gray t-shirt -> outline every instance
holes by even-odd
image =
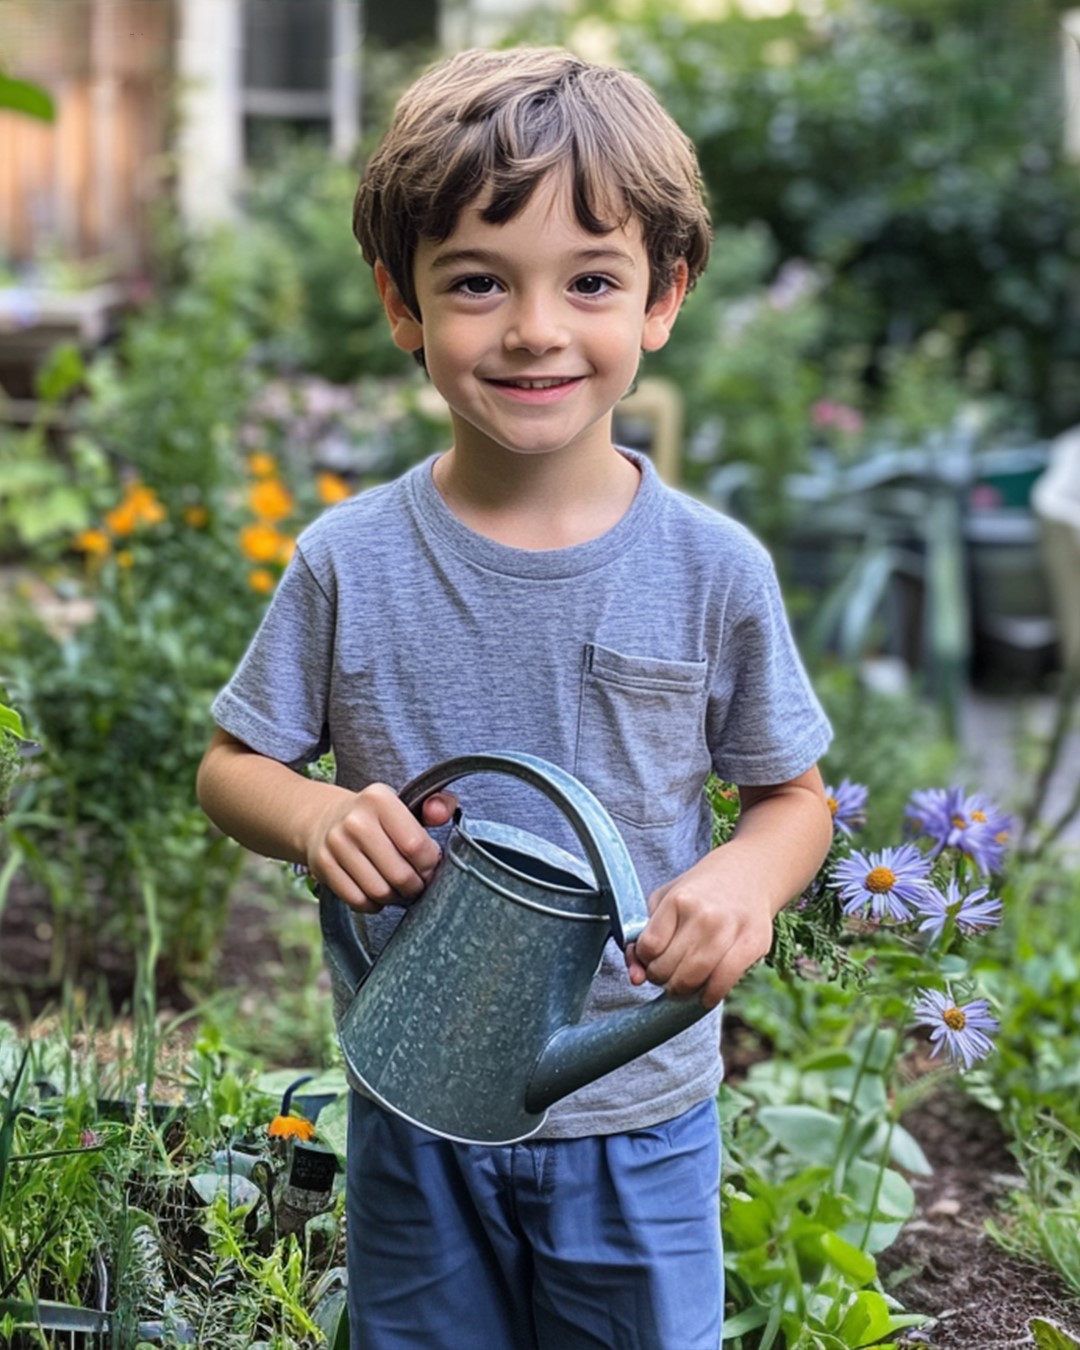
[[[356,791],[378,780],[398,788],[439,761],[476,752],[520,751],[544,758],[572,772],[601,799],[621,831],[646,895],[688,869],[710,849],[710,814],[702,789],[709,772],[745,786],[783,782],[812,767],[828,745],[830,730],[796,654],[770,557],[742,526],[663,484],[647,459],[628,455],[641,469],[642,481],[627,514],[606,534],[578,546],[548,551],[516,550],[473,532],[451,512],[433,483],[431,458],[398,479],[333,507],[307,529],[237,672],[212,706],[218,725],[257,751],[299,769],[332,747],[338,783]],[[671,1117],[715,1093],[722,1073],[717,1015],[554,1105],[541,1136],[570,1137],[642,1128]],[[476,775],[456,786],[465,815],[522,827],[581,857],[581,847],[560,812],[533,789],[502,775]],[[654,987],[631,987],[622,954],[610,940],[585,1015],[589,1017],[657,995]],[[375,949],[384,942],[401,911],[391,908],[366,923]]]

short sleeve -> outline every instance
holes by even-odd
[[[298,550],[286,570],[259,627],[232,678],[215,698],[210,711],[218,726],[259,753],[299,769],[330,749],[327,714],[329,676],[335,624],[333,603]]]
[[[759,545],[756,559],[730,597],[719,667],[724,677],[708,703],[707,732],[715,772],[725,780],[751,787],[786,781],[811,768],[825,752],[831,739],[831,728],[802,663],[789,625],[773,564]]]

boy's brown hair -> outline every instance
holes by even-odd
[[[678,260],[685,259],[691,287],[706,265],[712,234],[694,147],[642,80],[620,69],[593,65],[559,48],[520,48],[504,51],[468,50],[436,65],[419,78],[400,99],[389,128],[369,162],[354,201],[353,228],[367,263],[382,262],[414,317],[420,318],[412,268],[420,238],[442,241],[452,234],[462,209],[484,194],[483,220],[497,225],[520,212],[544,176],[553,169],[568,170],[576,218],[583,229],[600,235],[638,218],[650,267],[649,305],[671,286]]]

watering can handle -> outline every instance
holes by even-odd
[[[464,776],[480,773],[502,774],[519,779],[541,791],[565,816],[582,845],[610,919],[612,935],[621,949],[637,938],[649,919],[644,895],[627,848],[609,814],[596,797],[568,772],[536,756],[515,752],[469,754],[443,761],[410,781],[401,791],[400,798],[415,814],[427,798]]]

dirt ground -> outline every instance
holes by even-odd
[[[1044,1317],[1080,1338],[1080,1306],[1052,1271],[1020,1261],[1003,1252],[985,1232],[985,1222],[1016,1177],[1016,1166],[994,1114],[976,1105],[953,1083],[924,1102],[903,1121],[935,1167],[931,1178],[912,1177],[919,1210],[878,1264],[882,1274],[906,1309],[933,1318],[929,1325],[909,1334],[904,1344],[937,1350],[1004,1350],[1035,1345],[1028,1328],[1032,1317]],[[46,1006],[51,993],[46,982],[53,935],[42,899],[15,886],[0,919],[0,1016],[12,1016],[27,1011],[17,998],[21,990],[33,1013]],[[216,972],[221,986],[241,985],[249,992],[264,983],[269,994],[281,972],[280,953],[273,932],[266,929],[266,911],[240,902],[235,904],[225,948],[229,955]],[[103,951],[96,966],[118,1004],[130,990],[130,960]]]
[[[985,1233],[985,1222],[1018,1174],[995,1115],[974,1103],[958,1087],[949,1086],[922,1104],[902,1122],[922,1146],[934,1169],[932,1177],[911,1179],[918,1199],[918,1211],[892,1246],[879,1257],[879,1271],[886,1280],[893,1272],[905,1272],[904,1280],[892,1290],[908,1310],[932,1316],[935,1322],[909,1335],[909,1342],[942,1350],[1010,1350],[1035,1344],[1028,1328],[1032,1317],[1043,1317],[1080,1337],[1080,1306],[1052,1271],[1009,1256]]]

